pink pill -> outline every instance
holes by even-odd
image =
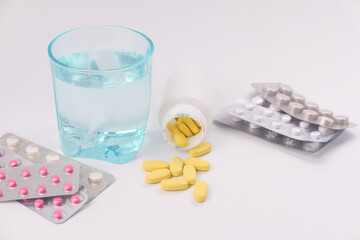
[[[34,204],[35,208],[39,209],[42,208],[43,208],[44,202],[42,199],[38,199],[34,201]]]
[[[66,165],[64,169],[67,174],[69,174],[73,172],[73,166],[71,165]]]
[[[9,166],[12,167],[17,167],[18,165],[18,164],[17,160],[13,159],[15,160],[12,160],[9,162]]]
[[[23,196],[26,196],[28,194],[28,190],[27,187],[23,186],[24,187],[20,187],[19,190],[19,194]]]
[[[65,183],[64,186],[64,190],[68,192],[72,190],[72,184],[68,182],[69,183]]]
[[[24,169],[21,171],[21,175],[25,178],[29,177],[30,176],[30,172],[29,169]]]
[[[58,220],[62,219],[63,215],[61,210],[55,210],[53,213],[53,217]]]
[[[3,193],[1,189],[0,190],[0,197],[4,196],[3,195]]]
[[[41,167],[38,172],[40,172],[38,173],[42,176],[46,176],[47,174],[47,168],[45,167]]]
[[[46,191],[46,186],[44,185],[39,185],[37,188],[38,193],[40,194],[44,194]]]
[[[0,180],[4,180],[6,177],[5,172],[0,172]]]
[[[10,179],[8,182],[8,187],[12,188],[16,187],[16,181],[14,179]]]
[[[53,198],[53,205],[56,206],[61,206],[62,204],[62,199],[60,197],[57,197]]]
[[[71,197],[71,202],[74,204],[76,204],[80,203],[80,196],[76,194]]]
[[[56,184],[60,182],[60,177],[58,175],[55,175],[51,176],[51,182],[54,184]]]

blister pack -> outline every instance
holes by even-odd
[[[38,145],[26,139],[20,137],[12,133],[5,133],[0,139],[0,144],[22,157],[34,163],[48,163],[62,161],[66,161],[75,162],[80,164],[80,178],[79,185],[88,195],[88,201],[90,201],[103,191],[107,187],[114,181],[114,177],[110,174],[101,170],[90,166],[63,155],[50,150],[44,147]]]
[[[53,196],[68,195],[73,194],[77,192],[79,188],[79,164],[74,162],[57,162],[59,163],[43,164],[37,164],[26,166],[11,167],[0,169],[0,201],[7,201],[25,199],[40,198]]]
[[[28,160],[21,157],[7,148],[0,145],[0,168],[10,168],[22,166],[27,166],[32,165],[32,162]]]
[[[336,136],[337,136],[337,131],[333,130],[329,130],[323,131],[318,125],[312,124],[293,118],[289,115],[273,110],[273,109],[261,106],[266,104],[261,102],[261,105],[254,104],[255,100],[262,98],[254,97],[251,102],[241,99],[237,100],[234,104],[223,109],[223,111],[236,118],[238,118],[249,122],[249,127],[254,129],[262,127],[267,129],[277,134],[300,141],[315,142],[327,142]]]
[[[51,221],[55,223],[63,223],[76,213],[88,200],[88,196],[85,191],[81,190],[76,193],[76,194],[65,196],[49,197],[45,198],[31,199],[20,200],[19,203],[20,203],[36,213]]]
[[[278,108],[292,116],[300,120],[315,124],[328,128],[335,130],[339,130],[351,127],[355,127],[356,124],[349,122],[349,118],[347,116],[339,115],[334,115],[332,111],[327,109],[319,109],[319,105],[315,103],[306,101],[304,96],[298,93],[294,93],[292,87],[285,84],[279,83],[252,83],[253,88],[267,100]]]
[[[235,117],[228,113],[223,111],[216,115],[214,118],[215,121],[230,127],[250,134],[266,140],[292,149],[298,150],[309,153],[316,153],[329,143],[335,139],[343,130],[336,131],[333,137],[329,141],[325,142],[301,141],[279,134],[275,132],[262,127],[257,126],[250,122],[241,119],[237,117]]]

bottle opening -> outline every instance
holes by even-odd
[[[171,145],[177,148],[177,149],[181,149],[186,150],[195,147],[202,142],[206,134],[206,127],[203,119],[183,113],[179,113],[165,120],[163,132],[163,136],[166,141]]]

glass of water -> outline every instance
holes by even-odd
[[[52,73],[58,125],[60,138],[60,147],[65,154],[72,157],[81,157],[98,159],[116,163],[122,163],[132,160],[136,155],[143,141],[149,113],[151,86],[150,87],[152,58],[154,49],[152,41],[142,33],[128,28],[112,26],[94,26],[74,29],[57,36],[50,44],[48,48]]]

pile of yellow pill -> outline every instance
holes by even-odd
[[[168,191],[172,191],[185,190],[191,185],[195,184],[194,191],[194,198],[197,202],[201,202],[205,201],[207,194],[208,188],[206,182],[202,181],[196,182],[197,175],[196,171],[208,171],[210,168],[210,163],[204,160],[196,158],[187,158],[183,161],[180,157],[174,157],[169,164],[168,162],[164,161],[154,160],[148,161],[144,161],[142,166],[144,171],[150,171],[145,177],[145,181],[150,184],[156,183],[160,183],[161,189]],[[183,178],[169,178],[172,176],[176,177],[180,177],[182,174]]]
[[[201,130],[201,126],[196,120],[189,117],[179,117],[175,119],[176,123],[176,125],[174,125],[169,122],[167,125],[167,127],[172,134],[174,140],[177,144],[179,147],[183,148],[187,146],[188,144],[187,138],[192,137],[199,133]]]

